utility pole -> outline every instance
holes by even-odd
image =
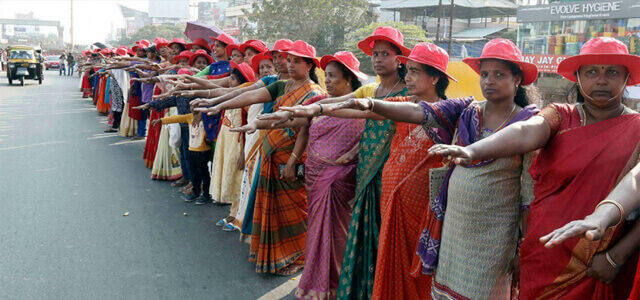
[[[437,28],[436,26],[436,43],[440,42],[439,41],[440,33],[440,24],[442,16],[442,0],[439,0],[438,7]]]
[[[451,1],[449,25],[449,34],[448,49],[447,49],[449,54],[451,55],[453,53],[452,48],[452,30],[454,13],[454,9],[455,3],[454,5],[454,0],[449,0]]]
[[[70,42],[71,46],[70,51],[73,52],[74,50],[74,37],[73,33],[74,29],[74,25],[73,8],[73,0],[70,0]]]

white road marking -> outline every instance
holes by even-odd
[[[30,144],[19,146],[8,147],[0,148],[0,151],[11,150],[21,149],[26,148],[37,147],[41,146],[59,144],[64,144],[69,142],[63,141],[51,141],[49,142],[44,142],[40,143]]]
[[[131,144],[135,143],[146,142],[146,139],[141,139],[139,140],[127,140],[114,143],[110,144],[110,146],[113,146],[127,144]]]
[[[297,286],[302,275],[299,275],[277,287],[263,295],[257,300],[265,300],[280,299],[284,298],[290,294]]]

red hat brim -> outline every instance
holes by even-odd
[[[353,69],[346,64],[342,61],[334,56],[330,55],[326,55],[321,58],[320,63],[320,67],[324,70],[326,69],[327,65],[331,62],[335,61],[339,63],[349,70],[350,72],[360,79],[365,80],[368,78],[368,75],[359,71]]]
[[[189,59],[189,65],[192,66],[196,58],[200,56],[204,56],[207,60],[209,64],[211,64],[213,63],[213,59],[210,55],[206,54],[198,53],[200,54],[193,54]]]
[[[227,45],[227,47],[225,49],[227,53],[228,56],[231,57],[232,53],[233,50],[237,50],[241,52],[244,56],[244,52],[241,50],[239,45],[235,44],[231,45]]]
[[[411,50],[404,46],[399,44],[395,41],[388,37],[383,35],[372,35],[359,42],[357,46],[362,51],[369,56],[372,56],[373,47],[372,42],[378,41],[378,40],[387,42],[392,44],[400,49],[401,55],[408,56],[410,55]]]
[[[310,56],[305,54],[297,53],[299,52],[288,50],[290,51],[282,51],[284,52],[295,56],[312,59],[315,65],[320,68],[321,67],[320,62],[316,57]]]
[[[527,85],[531,84],[536,81],[538,76],[538,72],[537,68],[535,64],[529,63],[522,61],[506,59],[502,57],[486,56],[488,57],[479,57],[467,58],[463,59],[463,62],[473,69],[477,74],[480,74],[480,69],[481,61],[487,59],[494,59],[506,61],[516,64],[522,70],[523,74],[523,79],[520,85]]]
[[[265,52],[266,53],[261,53],[257,55],[252,58],[252,68],[255,74],[258,75],[259,73],[259,65],[262,60],[273,60],[273,57]],[[254,61],[258,63],[256,63],[254,65]]]
[[[629,78],[627,82],[627,86],[635,85],[640,83],[640,56],[628,54],[584,54],[580,55],[576,55],[565,59],[559,63],[557,70],[558,74],[573,82],[578,82],[575,74],[578,69],[582,66],[598,64],[599,65],[622,65],[626,67],[629,73]]]
[[[418,58],[411,58],[407,56],[397,56],[400,61],[400,62],[406,65],[407,61],[410,60],[433,68],[436,69],[446,75],[447,77],[455,82],[459,81],[453,77],[440,67],[432,64],[426,61],[421,60]]]
[[[230,68],[233,69],[237,69],[245,78],[248,82],[254,82],[256,74],[255,73],[251,74],[246,73],[248,72],[253,72],[253,70],[248,70],[244,68],[241,68],[239,64],[235,63],[234,61],[230,61]]]
[[[211,52],[211,48],[208,44],[204,43],[190,43],[186,45],[186,49],[189,50],[191,50],[194,45],[200,46],[206,49],[210,52]]]

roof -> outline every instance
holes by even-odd
[[[472,38],[481,39],[486,37],[487,36],[494,34],[503,30],[507,28],[505,27],[484,27],[480,28],[472,28],[468,29],[455,33],[451,34],[453,38]]]
[[[496,16],[515,15],[517,11],[518,5],[508,0],[453,0],[455,11],[455,18],[466,18],[487,17]],[[439,0],[406,0],[381,7],[382,10],[393,11],[405,11],[409,10],[422,9],[426,15],[432,16],[437,13],[439,5]],[[442,4],[443,8],[450,7],[452,0],[442,0]]]

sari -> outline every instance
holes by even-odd
[[[346,243],[349,223],[351,216],[351,207],[349,203],[355,195],[355,183],[360,137],[364,129],[364,119],[344,119],[327,116],[321,116],[312,119],[309,131],[309,142],[307,148],[306,172],[305,179],[308,198],[309,227],[307,231],[306,250],[306,264],[299,284],[295,294],[298,299],[335,299],[337,295],[338,281]]]
[[[307,226],[307,197],[303,178],[291,182],[280,179],[279,164],[286,164],[292,152],[297,135],[291,128],[268,130],[262,140],[261,159],[253,218],[250,252],[250,261],[256,263],[256,273],[271,273],[283,275],[290,275],[300,270],[304,264],[305,243]],[[288,93],[278,95],[275,100],[274,111],[283,106],[291,106],[299,104],[311,97],[324,93],[316,83],[307,83]],[[300,163],[304,163],[305,155],[300,158]]]
[[[98,83],[98,87],[96,103],[98,113],[102,115],[106,115],[109,111],[109,107],[108,103],[106,99],[107,95],[107,79],[105,75],[100,75],[99,78]]]
[[[158,139],[158,145],[151,172],[151,180],[162,180],[171,181],[179,179],[183,176],[180,162],[178,149],[171,147],[169,143],[170,136],[169,131],[169,125],[162,125]],[[166,110],[165,116],[170,116],[177,115],[177,111],[174,107]]]
[[[392,138],[395,132],[395,124],[389,120],[380,121],[367,118],[360,142],[359,159],[356,174],[356,190],[346,247],[339,282],[338,299],[367,299],[371,298],[374,283],[375,265],[377,259],[380,212],[379,208],[381,192],[382,169],[388,157]],[[408,90],[404,88],[400,91],[389,95],[389,97],[404,96]],[[375,87],[368,90],[369,95],[361,95],[365,97],[375,97]]]
[[[453,126],[442,129],[425,127],[415,124],[396,122],[396,132],[392,140],[389,158],[384,166],[382,174],[382,193],[380,203],[381,224],[375,278],[372,299],[428,299],[430,292],[431,276],[420,273],[411,273],[412,258],[415,254],[422,227],[421,222],[428,216],[430,192],[430,169],[444,167],[442,156],[434,156],[426,155],[429,148],[435,144],[441,143],[450,144],[453,133]],[[387,101],[400,102],[411,101],[410,97],[386,98]],[[425,102],[420,102],[420,106],[425,107],[431,105]]]
[[[157,112],[155,110],[151,110],[149,121],[149,128],[147,133],[147,137],[145,147],[143,154],[143,159],[145,160],[145,164],[148,168],[152,168],[155,158],[158,146],[159,138],[162,124],[151,125],[151,121],[164,117],[165,111]],[[152,95],[160,94],[161,92],[158,87],[151,87],[154,88]],[[151,101],[151,96],[149,96],[149,101],[145,102],[145,98],[143,97],[143,102],[146,103]],[[143,84],[143,96],[145,91],[145,87]]]
[[[627,109],[627,114],[581,127],[581,117],[577,105],[561,104],[552,104],[541,113],[553,128],[557,128],[557,132],[544,147],[530,170],[531,175],[536,181],[534,188],[535,199],[531,206],[528,219],[527,234],[521,248],[520,266],[521,270],[520,299],[627,299],[631,289],[633,275],[623,275],[629,267],[635,272],[636,262],[629,258],[612,284],[607,284],[585,275],[594,254],[607,250],[617,242],[631,224],[625,222],[612,230],[608,230],[604,238],[598,241],[588,241],[584,239],[571,239],[551,249],[545,248],[538,238],[573,220],[582,219],[594,211],[596,205],[606,197],[618,183],[637,163],[640,138],[640,115]]]
[[[245,224],[251,224],[252,216],[252,212],[249,220],[245,223],[245,216],[249,217],[247,213],[249,209],[249,205],[253,206],[254,201],[251,201],[249,196],[251,192],[254,177],[256,176],[257,172],[258,161],[260,157],[261,137],[261,129],[253,133],[245,133],[244,140],[245,167],[243,171],[240,192],[240,198],[237,211],[235,216],[234,224],[240,228],[243,228]],[[263,110],[264,104],[252,104],[247,110],[247,123],[253,122]],[[251,232],[250,227],[240,231],[240,240],[246,241],[249,239]]]
[[[81,90],[83,94],[83,98],[88,98],[91,94],[91,88],[90,83],[88,78],[89,74],[89,72],[83,72],[81,84]]]

